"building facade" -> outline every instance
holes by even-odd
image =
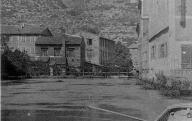
[[[32,57],[35,56],[36,52],[35,44],[38,37],[43,36],[52,36],[52,35],[48,28],[44,28],[37,26],[26,25],[20,26],[12,26],[8,25],[6,26],[1,26],[2,29],[1,34],[1,39],[4,39],[3,42],[4,40],[6,44],[9,48],[10,49],[14,51],[14,50],[18,49],[18,50],[27,52],[28,55]]]
[[[112,40],[108,39],[104,37],[100,37],[99,35],[88,32],[82,32],[78,34],[84,38],[85,46],[85,58],[86,62],[87,62],[97,65],[101,65],[101,66],[106,64],[108,60],[110,60],[112,58],[114,50],[115,44],[116,43]]]
[[[99,42],[99,36],[96,34],[88,32],[81,32],[78,34],[84,38],[85,46],[85,61],[94,65],[100,65],[99,55],[100,53],[99,49],[100,51]]]
[[[58,36],[40,37],[37,39],[36,46],[36,58],[42,60],[47,60],[47,61],[50,65],[51,66],[57,66],[61,69],[59,70],[67,71],[63,69],[69,68],[68,69],[70,70],[71,69],[77,70],[75,71],[79,72],[83,70],[83,65],[85,61],[85,53],[84,49],[85,49],[83,38],[79,36],[74,35],[70,35],[65,33],[63,34]]]
[[[85,58],[85,43],[82,37],[75,35],[73,35],[65,34],[65,42],[66,52],[66,56],[68,63],[69,66],[76,69],[76,71],[78,71],[79,72],[84,70]]]
[[[61,36],[49,36],[45,37],[45,36],[38,37],[38,38],[35,44],[36,49],[36,53],[34,57],[34,60],[38,61],[42,61],[48,64],[49,65],[50,73],[51,76],[56,75],[60,75],[65,73],[66,71],[66,66],[65,49],[65,39],[64,35],[59,35]]]
[[[139,0],[138,4],[140,5],[138,5],[140,16],[139,30],[138,45],[138,61],[139,59],[138,64],[139,65],[138,68],[140,69],[138,69],[140,73],[144,76],[148,74],[149,70],[149,52],[148,45],[149,47],[148,43],[149,33],[149,6],[150,0],[142,0],[144,1]]]
[[[141,21],[143,21],[142,16],[146,13],[148,21],[147,24],[141,23],[139,39],[140,43],[140,46],[146,46],[142,43],[147,40],[148,47],[147,48],[148,52],[147,57],[148,55],[148,72],[144,74],[148,77],[152,78],[158,73],[163,73],[170,76],[177,76],[191,78],[192,68],[192,58],[191,60],[192,52],[192,39],[191,41],[192,35],[192,0],[141,0]],[[145,31],[145,25],[148,30],[148,37],[146,40],[144,36]],[[141,69],[145,67],[141,64]],[[142,48],[140,52],[142,56]],[[142,59],[141,57],[141,61],[145,61]]]
[[[83,32],[77,33],[84,38],[85,46],[85,60],[86,64],[85,66],[89,68],[87,71],[98,72],[102,71],[103,67],[112,59],[115,45],[115,42],[112,40],[108,39],[104,37],[100,37],[99,35],[93,33],[87,32],[81,31]]]
[[[107,62],[110,62],[111,59],[113,59],[115,44],[115,42],[109,39],[102,37],[100,37],[99,40],[99,49],[100,47],[99,52],[100,50],[99,57],[99,61],[101,65],[105,65],[109,63]]]

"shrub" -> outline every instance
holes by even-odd
[[[12,51],[7,48],[1,55],[1,62],[2,68],[1,66],[2,79],[9,79],[11,77],[19,78],[19,76],[24,76],[29,77],[29,76],[31,69],[30,63],[31,63],[28,55],[24,52],[22,52],[18,50]]]
[[[180,95],[180,91],[175,89],[163,89],[159,91],[161,92],[161,94],[165,96],[172,97],[179,97]]]
[[[141,80],[139,79],[136,81],[136,85],[143,85],[145,83]]]
[[[142,80],[138,80],[136,83],[136,85],[141,85],[143,89],[156,89],[154,87],[153,80],[148,79],[144,79]]]
[[[167,77],[161,72],[156,74],[155,74],[157,82],[161,87],[165,87],[167,83]]]
[[[184,78],[176,78],[166,77],[163,73],[160,73],[156,74],[156,80],[152,79],[153,80],[147,79],[138,80],[136,83],[136,85],[141,85],[143,89],[153,89],[158,90],[160,91],[162,95],[170,97],[172,97],[187,96],[192,95],[192,91],[190,89],[192,85],[192,83],[188,80],[187,80]]]
[[[179,80],[173,80],[171,83],[171,88],[174,90],[181,90],[181,81]]]
[[[184,80],[186,81],[182,81],[182,85],[181,89],[188,90],[189,90],[190,86],[191,86],[191,82],[188,80]]]
[[[48,75],[49,75],[50,72],[48,71],[50,71],[48,63],[40,61],[33,61],[31,64],[31,65],[33,69],[31,71],[31,75],[33,76]]]

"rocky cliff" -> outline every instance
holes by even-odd
[[[64,27],[68,33],[74,33],[79,31],[79,30],[88,28],[101,35],[117,41],[121,41],[125,43],[132,41],[130,40],[135,40],[136,36],[135,27],[138,19],[137,8],[137,3],[129,2],[132,0],[2,0],[2,9],[1,13],[2,19],[2,24],[19,24],[23,23],[32,24],[38,24],[43,26],[47,26],[56,32],[57,28]]]

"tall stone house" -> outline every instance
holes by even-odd
[[[39,26],[29,25],[15,26],[11,25],[7,25],[5,26],[1,26],[1,39],[3,39],[6,44],[9,48],[10,49],[14,51],[14,50],[18,49],[18,50],[26,52],[28,55],[32,57],[36,55],[36,51],[35,44],[38,37],[45,36],[53,36],[48,28],[44,28]]]
[[[99,36],[96,34],[89,32],[79,32],[81,33],[77,33],[84,38],[85,46],[85,58],[86,62],[91,64],[99,66],[100,65],[99,56],[99,52],[100,54],[99,49]]]
[[[85,46],[85,62],[86,66],[92,68],[88,71],[97,72],[102,71],[102,68],[112,59],[114,51],[115,43],[114,41],[90,32],[86,32],[82,31],[83,32],[77,33],[84,38]]]
[[[84,53],[85,53],[84,49],[85,49],[83,38],[79,36],[66,34],[67,33],[63,33],[63,34],[52,36],[45,37],[40,37],[37,39],[36,46],[37,51],[36,52],[36,57],[43,61],[47,60],[52,67],[56,66],[61,69],[60,70],[64,72],[66,68],[76,70],[76,72],[79,72],[83,70],[85,59]],[[53,70],[54,72],[54,69]]]
[[[140,13],[140,24],[139,41],[140,65],[140,70],[143,76],[151,78],[155,77],[155,74],[159,73],[163,73],[168,76],[174,76],[179,77],[192,78],[191,73],[192,75],[192,16],[192,0],[141,0],[139,5]]]

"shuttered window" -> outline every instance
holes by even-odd
[[[182,54],[181,52],[182,57],[181,55],[182,60],[181,58],[182,61],[182,64],[181,65],[183,69],[192,69],[192,45],[182,45],[181,50]]]
[[[166,58],[168,55],[168,50],[167,43],[164,43],[160,45],[159,53],[159,57],[162,58]]]
[[[151,48],[151,59],[155,59],[156,51],[156,46],[154,44]]]
[[[54,48],[54,56],[60,56],[60,52],[61,48]]]
[[[48,48],[41,48],[41,56],[48,56]]]

